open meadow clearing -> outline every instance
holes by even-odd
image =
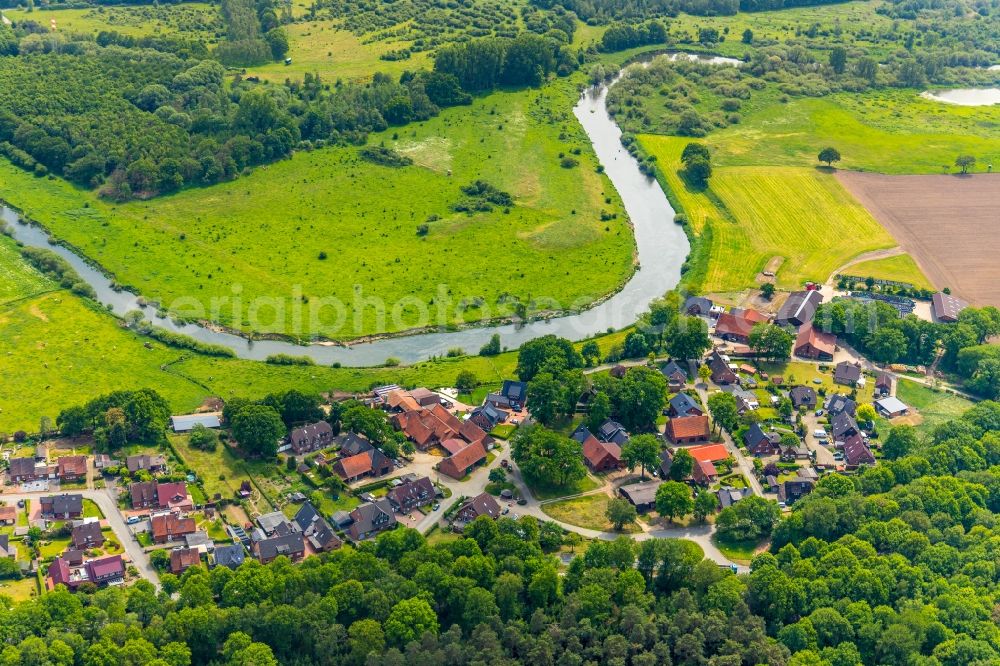
[[[0,306],[9,302],[53,290],[56,286],[47,278],[22,259],[13,240],[0,234]]]
[[[958,296],[976,305],[1000,305],[1000,265],[997,261],[997,248],[992,239],[997,229],[997,203],[1000,199],[1000,176],[992,174],[979,174],[972,176],[893,176],[853,173],[839,173],[838,178],[872,213],[912,256],[937,287],[948,287]]]
[[[830,174],[811,168],[773,167],[730,167],[716,169],[706,192],[690,188],[678,174],[680,152],[690,140],[676,137],[645,135],[639,138],[646,151],[656,156],[662,174],[674,200],[683,209],[695,234],[709,244],[705,266],[693,269],[701,274],[701,289],[706,292],[736,291],[756,285],[758,273],[775,257],[782,258],[777,274],[777,285],[783,288],[796,289],[806,281],[824,282],[832,272],[856,256],[868,251],[893,247],[896,243]]]
[[[223,29],[218,7],[212,4],[197,2],[186,2],[182,4],[154,4],[138,6],[96,6],[91,8],[53,9],[3,9],[2,14],[12,21],[32,20],[48,27],[53,21],[57,30],[85,34],[96,35],[102,31],[114,31],[131,36],[174,35],[182,33],[186,39],[200,39],[211,45],[222,33]]]
[[[888,280],[908,283],[920,288],[933,289],[934,287],[911,256],[907,254],[899,255],[855,263],[843,270],[843,274],[865,277],[873,277],[877,279]]]
[[[8,200],[114,274],[117,280],[167,307],[178,298],[189,299],[181,314],[210,313],[211,299],[241,296],[242,308],[225,303],[214,318],[226,325],[307,337],[318,335],[342,339],[407,329],[422,324],[422,310],[444,311],[448,324],[511,313],[517,299],[578,307],[616,290],[632,272],[634,241],[618,197],[607,178],[598,172],[587,138],[570,113],[576,92],[568,81],[538,91],[498,92],[468,106],[445,110],[439,117],[372,137],[371,144],[385,143],[412,157],[415,165],[396,169],[363,161],[353,146],[298,152],[290,159],[255,169],[252,175],[208,188],[191,189],[150,201],[113,205],[62,181],[37,179],[5,162],[0,165],[0,197]],[[514,196],[515,206],[470,214],[453,210],[464,198],[461,189],[480,178]],[[362,314],[339,323],[337,310],[327,307],[298,323],[275,316],[275,308],[322,297],[334,297],[351,309],[359,302]],[[281,304],[252,313],[249,304],[259,296]],[[560,167],[561,155],[579,151],[575,168]],[[375,307],[366,305],[372,297],[385,304],[384,323]],[[416,233],[426,223],[426,237]]]

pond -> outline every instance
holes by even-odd
[[[966,88],[925,91],[921,96],[927,99],[947,103],[965,106],[988,106],[1000,103],[1000,88],[994,87],[990,88]]]

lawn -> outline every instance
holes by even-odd
[[[618,196],[605,175],[600,174],[587,137],[571,113],[579,77],[558,80],[539,90],[504,91],[477,98],[471,106],[447,109],[434,119],[372,136],[369,143],[391,146],[415,160],[413,166],[394,168],[363,162],[354,146],[303,151],[231,182],[116,206],[58,180],[37,179],[5,162],[0,163],[0,198],[8,200],[114,274],[120,283],[132,286],[173,313],[189,318],[203,316],[240,329],[277,332],[303,338],[319,335],[341,339],[414,328],[431,323],[449,325],[511,314],[518,299],[542,310],[580,307],[617,289],[633,271],[634,240]],[[471,215],[451,210],[464,196],[460,190],[480,178],[514,196],[515,206]],[[577,150],[579,167],[562,168],[559,157]],[[426,237],[416,235],[420,224],[429,225]]]
[[[582,479],[574,483],[567,486],[558,486],[550,484],[528,484],[529,489],[534,497],[541,501],[550,500],[586,492],[599,488],[602,483],[589,474]]]
[[[707,244],[707,265],[702,268],[700,290],[710,293],[742,290],[757,285],[759,272],[776,256],[783,259],[777,274],[777,286],[789,289],[799,288],[806,280],[825,282],[834,271],[854,257],[868,251],[894,247],[897,243],[851,196],[832,175],[812,168],[774,167],[733,167],[717,169],[711,178],[709,189],[704,191],[689,187],[679,175],[680,153],[689,140],[675,137],[643,135],[640,139],[644,148],[657,157],[661,175],[671,193],[671,198],[686,215],[694,232]]]
[[[209,452],[194,448],[189,445],[187,436],[174,435],[170,437],[171,442],[187,467],[191,468],[202,481],[206,493],[212,498],[219,493],[222,498],[233,499],[242,482],[250,478],[246,470],[247,463],[233,454],[227,447],[220,445],[215,452]]]
[[[83,501],[83,518],[90,518],[92,517],[100,519],[104,518],[104,516],[97,504],[92,500],[84,498]]]
[[[390,61],[380,59],[381,53],[404,48],[409,44],[385,40],[373,41],[338,28],[335,21],[319,20],[291,24],[286,27],[290,44],[288,55],[292,60],[290,66],[280,62],[263,66],[248,68],[247,74],[276,82],[283,82],[286,78],[301,79],[307,74],[319,74],[322,80],[332,83],[338,80],[352,81],[370,79],[375,72],[382,72],[397,78],[405,69],[412,71],[430,67],[430,53],[425,51],[413,54],[409,59]]]
[[[55,289],[56,285],[46,277],[37,271],[21,257],[17,250],[15,242],[7,236],[0,235],[0,307],[9,302],[32,296]]]
[[[38,580],[33,574],[19,580],[0,580],[0,595],[10,597],[16,602],[26,600],[38,594]]]
[[[974,405],[972,401],[956,395],[935,390],[919,383],[900,379],[897,383],[896,396],[907,405],[916,409],[922,418],[922,423],[916,428],[923,432],[928,432],[940,423],[957,418]]]
[[[489,434],[495,437],[506,440],[513,434],[517,427],[516,425],[508,423],[498,425],[491,430]]]
[[[756,551],[763,542],[747,541],[730,541],[713,534],[712,541],[725,557],[738,564],[748,565],[752,559]]]
[[[601,531],[612,531],[614,526],[604,517],[611,498],[603,493],[591,495],[549,503],[542,505],[542,510],[553,519],[566,523],[589,529]],[[638,525],[634,524],[624,526],[623,533],[634,533],[640,531]]]
[[[910,283],[917,287],[930,289],[934,287],[923,274],[911,256],[904,254],[873,260],[860,262],[847,267],[842,273],[862,277],[873,277],[879,279]]]
[[[451,531],[446,531],[435,526],[426,536],[426,541],[428,545],[432,546],[444,544],[459,540],[462,536]]]

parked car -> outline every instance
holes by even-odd
[[[817,409],[815,412],[815,416],[818,417],[819,417],[823,416],[824,412],[824,410],[822,409]]]
[[[135,524],[141,521],[140,516],[136,516],[132,515],[134,516],[129,516],[126,521],[129,525]]]
[[[440,509],[440,503],[435,502],[432,507],[433,511],[436,511]]]
[[[22,500],[18,500],[17,505],[18,508],[24,508],[25,506],[25,502],[22,498]]]

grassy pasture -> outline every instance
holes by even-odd
[[[900,380],[897,384],[896,396],[909,406],[917,410],[922,419],[921,423],[916,428],[922,432],[929,432],[940,423],[960,417],[967,410],[974,406],[973,402],[960,396],[935,390],[927,386],[912,381]]]
[[[58,31],[95,35],[102,31],[112,31],[135,36],[183,34],[187,39],[200,39],[208,43],[214,42],[223,29],[218,7],[208,3],[192,2],[179,5],[166,4],[156,5],[109,7],[101,6],[83,9],[50,9],[30,11],[23,9],[4,9],[2,13],[13,22],[32,20],[48,27],[54,19]]]
[[[38,272],[25,261],[21,257],[13,240],[0,234],[0,305],[6,303],[52,290],[56,287],[48,278]]]
[[[930,282],[923,274],[911,256],[905,254],[862,262],[851,265],[843,273],[865,277],[870,276],[879,279],[907,282],[915,286],[929,289],[933,287]]]
[[[702,287],[705,292],[733,291],[754,286],[757,275],[774,256],[785,258],[777,274],[778,287],[793,289],[808,280],[824,282],[833,271],[861,253],[895,246],[895,241],[849,194],[832,175],[810,168],[776,167],[729,167],[716,169],[707,191],[698,191],[688,186],[678,174],[680,152],[689,140],[683,138],[643,135],[640,139],[645,149],[656,156],[663,176],[675,200],[688,216],[693,229],[710,243]]]
[[[448,322],[474,321],[511,311],[511,300],[551,299],[566,306],[591,301],[616,289],[631,274],[634,242],[619,200],[606,177],[599,173],[585,135],[570,113],[576,92],[569,81],[560,81],[543,89],[496,93],[465,107],[447,110],[437,118],[373,137],[371,142],[392,145],[415,158],[414,166],[396,169],[363,162],[352,146],[303,152],[231,182],[143,202],[113,205],[58,180],[39,180],[5,162],[0,165],[0,194],[116,275],[117,279],[168,307],[179,298],[193,299],[210,315],[212,298],[231,298],[238,289],[244,306],[236,313],[228,300],[214,318],[227,325],[310,337],[317,334],[343,339],[410,328],[421,323],[420,311],[445,307]],[[336,310],[325,307],[314,322],[307,312],[300,327],[266,306],[252,323],[249,305],[258,296],[289,309],[296,301],[334,297],[353,311],[359,301],[364,311],[338,326]],[[482,178],[515,196],[515,208],[471,215],[451,211],[462,196],[460,187]],[[578,167],[561,168],[560,154],[580,150]],[[373,296],[386,303],[385,323],[364,300]],[[415,232],[421,223],[429,223],[429,234],[421,239]],[[602,222],[602,210],[618,217]],[[189,305],[174,310],[191,316]]]

